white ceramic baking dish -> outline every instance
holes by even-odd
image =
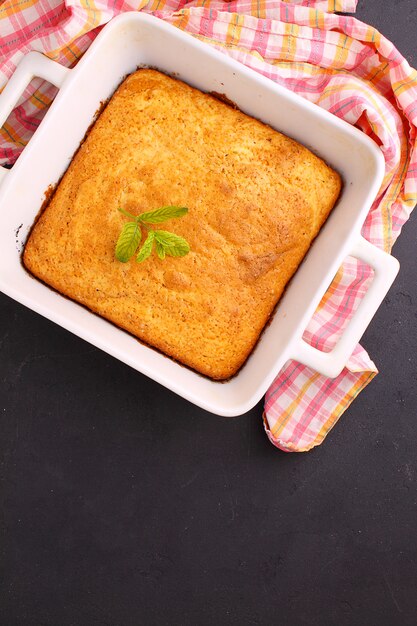
[[[13,298],[133,367],[204,409],[225,416],[241,415],[257,403],[287,360],[295,359],[330,377],[339,374],[384,297],[398,271],[398,261],[366,242],[360,235],[360,229],[383,178],[384,162],[378,147],[361,132],[187,34],[155,18],[137,13],[128,13],[110,21],[75,68],[71,71],[35,52],[28,54],[22,61],[0,97],[0,125],[4,122],[30,80],[35,76],[48,80],[60,89],[45,118],[11,171],[0,167],[0,289]],[[30,228],[42,204],[45,190],[60,179],[102,102],[108,98],[126,75],[142,65],[155,67],[207,92],[223,93],[245,112],[260,119],[311,148],[342,174],[345,185],[340,201],[317,238],[282,299],[270,324],[246,364],[234,378],[224,384],[210,381],[144,345],[128,334],[58,294],[31,277],[21,265],[21,251]],[[375,270],[371,286],[335,349],[329,353],[320,352],[303,341],[302,336],[308,322],[344,258],[349,255],[365,260]]]

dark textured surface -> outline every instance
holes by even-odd
[[[271,446],[262,430],[260,405],[243,417],[228,420],[207,414],[77,338],[1,295],[0,300],[0,328],[1,504],[2,516],[0,624],[9,626],[268,625],[274,624],[332,626],[415,625],[417,621],[417,280],[417,217],[415,213],[393,250],[403,265],[398,279],[362,341],[380,368],[380,375],[360,395],[320,448],[303,455],[281,453]],[[417,64],[415,0],[387,3],[375,1],[361,2],[358,15],[391,37],[410,62]]]

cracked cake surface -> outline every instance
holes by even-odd
[[[89,132],[30,234],[23,256],[24,266],[40,280],[178,361],[211,378],[221,380],[233,376],[249,356],[283,292],[337,200],[342,185],[339,175],[305,147],[214,97],[155,70],[140,69],[123,81]],[[187,216],[165,222],[162,227],[187,239],[192,251],[182,258],[166,257],[163,261],[154,254],[142,263],[120,263],[115,257],[115,244],[126,219],[118,210],[119,206],[136,215],[168,204],[188,207]]]

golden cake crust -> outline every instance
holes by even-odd
[[[337,200],[341,187],[340,176],[303,146],[215,98],[155,70],[140,69],[124,81],[97,120],[67,170],[48,205],[33,228],[22,256],[26,268],[42,281],[182,363],[213,379],[226,379],[235,374],[250,354],[282,293]],[[188,215],[168,221],[160,227],[185,237],[192,249],[186,257],[160,259],[154,254],[140,265],[134,259],[124,265],[115,259],[115,244],[126,219],[118,210],[119,206],[136,215],[166,205],[188,206]]]

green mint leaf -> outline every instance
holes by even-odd
[[[120,207],[118,210],[124,215],[134,220],[125,224],[119,237],[116,246],[115,255],[118,260],[125,263],[128,262],[138,249],[142,239],[142,229],[148,230],[148,234],[137,255],[137,262],[142,262],[148,258],[152,252],[154,241],[157,255],[160,259],[164,259],[166,255],[177,257],[185,256],[190,250],[190,246],[184,238],[167,231],[161,230],[153,231],[146,224],[160,223],[173,218],[183,216],[188,212],[188,208],[176,206],[166,206],[137,215],[132,214]]]
[[[155,233],[155,238],[157,247],[159,243],[163,248],[165,254],[170,256],[177,257],[183,257],[190,251],[190,247],[187,241],[182,237],[173,233],[167,231],[161,230],[157,230]]]
[[[117,259],[124,263],[128,262],[135,252],[141,240],[142,236],[141,228],[138,222],[129,222],[124,225],[117,242],[115,253]]]
[[[165,258],[165,249],[163,245],[157,240],[156,235],[155,237],[156,251],[159,258],[162,260]]]
[[[136,259],[137,262],[142,262],[148,258],[151,254],[154,241],[154,235],[155,237],[154,231],[150,230],[146,239],[144,243],[140,249]]]
[[[152,211],[142,213],[137,217],[141,222],[154,224],[163,222],[169,219],[180,217],[184,215],[188,212],[188,208],[184,207],[174,206],[165,206]]]

